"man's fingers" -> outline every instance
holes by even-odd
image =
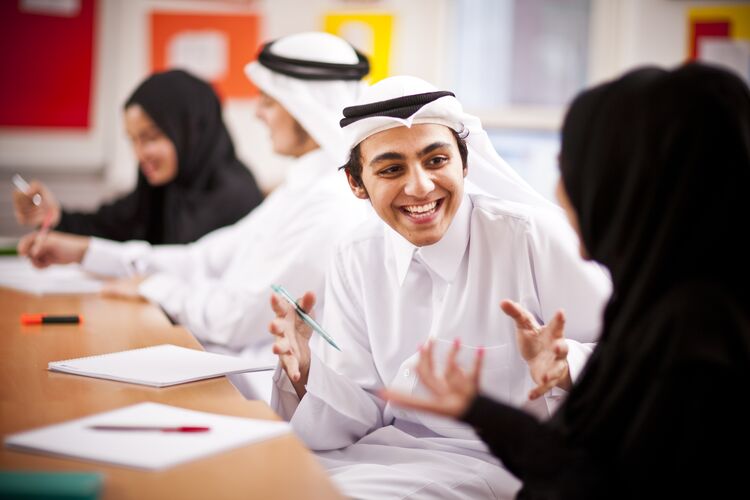
[[[546,381],[537,385],[537,386],[530,391],[529,395],[529,399],[533,400],[538,398],[546,393],[553,388],[556,384],[556,380],[547,376],[543,377]]]
[[[552,337],[553,338],[562,338],[564,330],[565,322],[565,316],[563,310],[558,310],[554,315],[551,321],[547,326]]]
[[[281,360],[286,372],[290,379],[294,382],[298,382],[301,377],[298,361],[296,357],[292,355],[282,355]]]
[[[281,338],[276,340],[273,345],[272,348],[273,353],[277,355],[291,355],[292,353],[288,343],[285,339]]]
[[[288,312],[291,307],[284,299],[274,293],[271,296],[271,305],[272,309],[277,316],[284,316]]]
[[[501,310],[507,315],[518,322],[523,316],[523,312],[520,308],[515,302],[508,300],[502,300],[500,303]]]
[[[559,360],[566,359],[568,354],[568,346],[565,340],[561,338],[555,341],[554,350],[555,357]]]
[[[503,300],[500,304],[501,310],[515,321],[518,329],[529,330],[534,334],[538,333],[539,326],[528,311],[527,311],[518,303],[508,300]]]
[[[283,337],[285,332],[284,327],[284,320],[281,318],[276,318],[270,322],[268,331],[273,335],[279,337]]]
[[[563,360],[557,360],[539,378],[540,379],[536,387],[530,391],[529,396],[530,399],[535,399],[544,394],[557,385],[563,378],[566,374],[567,368],[567,363]]]
[[[533,400],[537,399],[542,396],[551,389],[555,385],[549,384],[541,385],[536,387],[529,392],[529,400]]]
[[[309,291],[304,294],[302,298],[297,301],[299,305],[306,313],[310,314],[313,309],[316,302],[316,298],[314,292]]]

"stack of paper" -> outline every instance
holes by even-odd
[[[35,294],[66,294],[97,293],[101,291],[103,282],[81,270],[78,265],[54,265],[44,269],[35,269],[28,259],[22,257],[8,256],[0,256],[0,286],[8,287]]]
[[[47,453],[58,456],[76,458],[141,469],[154,470],[161,469],[284,434],[290,431],[289,423],[220,415],[149,402],[145,402],[120,409],[30,431],[10,435],[5,438],[5,446],[17,450]],[[208,427],[207,432],[165,432],[149,430],[95,430],[91,426],[128,426],[173,427],[177,426]]]

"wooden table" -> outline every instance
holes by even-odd
[[[149,304],[102,298],[97,295],[59,296],[35,296],[0,287],[0,431],[5,435],[121,407],[143,401],[151,401],[220,414],[267,419],[279,419],[264,402],[246,400],[224,377],[161,389],[46,371],[47,362],[165,343],[200,349],[199,343],[184,328],[172,326],[158,308]],[[317,460],[292,434],[240,448],[157,472],[146,472],[70,459],[64,459],[0,449],[0,470],[57,470],[98,471],[105,474],[104,499],[172,499],[288,498],[292,499],[341,498]],[[53,314],[83,314],[83,325],[21,326],[19,320],[20,312],[43,312]]]

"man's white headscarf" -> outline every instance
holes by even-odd
[[[318,145],[338,161],[345,155],[341,131],[338,124],[343,108],[353,104],[366,86],[360,79],[370,70],[367,59],[344,40],[331,34],[316,32],[309,32],[287,36],[266,44],[260,54],[258,60],[250,63],[245,68],[245,73],[261,90],[279,102],[312,137]]]
[[[368,137],[384,130],[401,126],[410,127],[414,124],[438,124],[446,126],[462,135],[468,133],[466,140],[468,147],[468,173],[466,183],[466,191],[487,194],[500,199],[549,208],[556,206],[534,190],[498,155],[477,117],[464,112],[461,104],[451,92],[440,91],[430,84],[416,77],[404,76],[395,76],[383,80],[365,90],[355,105],[344,109],[344,118],[340,123],[344,130],[349,152],[357,145]]]

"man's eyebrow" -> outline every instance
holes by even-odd
[[[391,160],[403,160],[406,158],[403,154],[395,152],[386,152],[378,155],[369,162],[371,165],[379,162]]]
[[[402,160],[406,159],[406,156],[397,152],[385,152],[378,155],[369,162],[370,165],[378,163],[383,161]],[[425,147],[416,154],[420,157],[422,157],[437,149],[446,147],[450,147],[450,144],[445,142],[435,142]]]
[[[445,142],[436,142],[427,146],[418,152],[418,157],[422,157],[428,154],[437,149],[446,147],[450,147],[450,144]]]

